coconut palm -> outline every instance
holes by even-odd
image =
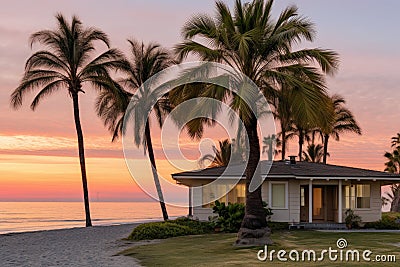
[[[391,153],[387,151],[384,155],[387,161],[385,164],[385,171],[392,173],[399,174],[400,172],[400,146],[397,146]],[[383,197],[382,199],[390,202],[391,204],[391,211],[399,212],[400,210],[400,184],[393,184],[395,185],[391,185],[391,193],[387,193],[387,198]],[[398,144],[397,140],[395,139],[398,137],[393,137],[392,140],[392,147]]]
[[[303,153],[302,153],[304,141],[308,136],[308,130],[315,127],[322,128],[327,128],[330,124],[329,120],[333,115],[333,109],[330,105],[330,98],[326,95],[321,95],[315,99],[319,104],[317,110],[314,110],[314,114],[320,114],[314,118],[302,107],[305,102],[309,101],[308,96],[297,93],[298,87],[290,88],[287,84],[279,89],[276,93],[273,104],[275,108],[275,116],[279,121],[281,131],[279,134],[282,141],[282,148],[281,159],[285,160],[287,142],[298,135],[299,151],[298,155],[301,162]],[[297,79],[301,80],[303,79],[305,83],[309,83],[308,78],[300,75]],[[302,113],[298,111],[303,110]]]
[[[267,153],[268,157],[268,160],[273,160],[273,155],[278,153],[279,152],[275,149],[274,151],[274,147],[276,144],[276,146],[280,145],[280,141],[276,136],[275,134],[271,134],[273,135],[268,135],[268,136],[263,138],[263,146],[262,151],[263,153]]]
[[[271,102],[275,101],[274,97],[281,87],[285,87],[292,91],[295,100],[296,110],[291,111],[296,115],[307,114],[308,120],[317,120],[320,115],[319,108],[321,101],[326,95],[322,72],[327,73],[333,73],[338,63],[337,54],[333,51],[321,49],[305,49],[293,51],[293,46],[299,44],[302,40],[313,41],[315,34],[314,26],[308,19],[298,15],[298,9],[294,6],[289,6],[281,12],[277,20],[272,19],[271,12],[273,1],[255,0],[245,4],[237,0],[232,13],[226,4],[220,1],[216,2],[216,16],[197,15],[188,20],[182,31],[185,40],[176,46],[177,54],[183,59],[189,54],[194,55],[205,61],[212,61],[226,64],[246,75],[258,86],[260,90]],[[249,186],[256,171],[260,158],[260,148],[256,115],[247,113],[248,107],[236,94],[231,94],[229,90],[217,90],[210,85],[201,90],[197,90],[187,94],[194,98],[197,94],[202,96],[213,97],[219,100],[229,102],[232,109],[238,111],[240,117],[243,122],[248,136],[250,153],[246,171],[246,201],[245,216],[238,237],[237,244],[249,242],[264,244],[268,240],[263,240],[268,231],[266,220],[262,205],[261,187],[250,193]],[[188,132],[196,136],[195,132],[202,127],[193,123]],[[196,121],[200,124],[205,123],[203,119]],[[181,93],[183,102],[185,99],[185,93]],[[258,172],[255,179],[260,179]]]
[[[303,155],[304,161],[309,162],[320,163],[323,157],[323,146],[320,144],[309,144],[305,152],[303,152]]]
[[[309,130],[299,124],[295,123],[293,123],[290,130],[287,134],[287,139],[291,139],[295,137],[296,135],[298,138],[298,148],[299,150],[298,155],[299,161],[302,161],[303,157],[303,149],[304,141],[310,141],[309,138]]]
[[[394,184],[390,186],[390,192],[386,192],[386,196],[382,196],[382,206],[386,206],[384,205],[389,204],[391,205],[390,211],[393,212],[399,212],[398,200],[400,196],[400,184]]]
[[[303,147],[305,142],[306,142],[310,145],[311,144],[315,144],[316,135],[320,136],[321,134],[320,128],[316,127],[311,128],[309,123],[305,125],[307,126],[303,126],[299,123],[295,122],[291,127],[287,135],[287,139],[291,139],[295,137],[299,138],[298,139],[298,153],[299,161],[303,161]],[[327,110],[328,113],[331,110]]]
[[[131,59],[126,69],[128,76],[119,83],[127,90],[121,89],[117,92],[106,92],[99,97],[97,103],[97,108],[98,114],[102,117],[105,124],[112,133],[112,141],[116,140],[120,135],[124,133],[123,122],[126,111],[133,96],[139,89],[144,96],[148,87],[143,86],[146,81],[151,77],[166,68],[176,63],[172,55],[158,44],[152,43],[145,45],[141,42],[131,39],[127,41],[130,43]],[[144,111],[143,114],[135,114],[141,116],[135,125],[139,125],[141,120],[145,127],[144,136],[135,135],[135,144],[139,146],[142,144],[147,151],[152,167],[154,180],[164,220],[168,220],[168,216],[160,183],[157,172],[155,157],[152,143],[150,121],[150,116],[148,120]],[[171,109],[166,95],[153,106],[153,110],[156,116],[158,124],[161,128],[166,115]],[[137,128],[135,132],[140,132]],[[147,98],[143,97],[141,101]]]
[[[219,141],[219,148],[213,146],[213,151],[215,155],[208,154],[203,156],[199,161],[200,165],[204,165],[205,161],[209,161],[211,162],[209,166],[210,167],[216,167],[227,166],[229,163],[231,158],[232,148],[232,144],[228,139],[224,139],[226,140]]]
[[[385,153],[384,156],[387,160],[387,161],[385,164],[385,171],[392,173],[399,173],[400,169],[400,147],[399,147],[394,150],[393,151],[392,153],[388,152]]]
[[[392,142],[391,143],[392,147],[396,147],[400,145],[400,133],[397,133],[397,135],[391,138]]]
[[[329,138],[332,137],[338,142],[340,138],[340,134],[347,132],[352,132],[361,135],[361,130],[351,111],[344,106],[345,102],[344,98],[336,94],[331,97],[331,103],[334,110],[334,119],[331,124],[326,130],[322,130],[323,136],[324,146],[324,150],[323,163],[326,164],[328,152],[328,146]]]
[[[24,96],[28,93],[36,89],[40,90],[31,103],[31,109],[35,110],[39,103],[46,97],[60,90],[67,90],[68,94],[72,99],[75,125],[77,134],[81,174],[82,178],[85,209],[86,221],[86,226],[92,226],[91,222],[85,160],[84,147],[84,142],[79,111],[79,93],[84,93],[83,84],[91,84],[92,88],[102,91],[115,91],[115,84],[109,75],[109,70],[120,68],[123,64],[123,56],[118,50],[114,49],[107,50],[91,60],[95,47],[96,41],[102,42],[109,48],[110,48],[110,41],[105,33],[93,27],[89,27],[85,28],[77,17],[73,15],[71,23],[68,23],[62,14],[56,14],[57,28],[54,30],[45,30],[39,31],[31,35],[30,40],[31,46],[36,42],[45,45],[47,49],[36,52],[27,59],[25,66],[25,71],[21,82],[11,95],[11,103],[14,108],[19,108],[22,104]]]

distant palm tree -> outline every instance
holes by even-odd
[[[387,160],[388,161],[385,163],[385,167],[386,166],[384,171],[391,173],[399,174],[400,172],[400,146],[396,146],[392,153],[388,152],[385,153],[384,156]],[[391,185],[391,193],[387,193],[387,197],[382,197],[382,200],[386,201],[391,203],[391,211],[398,212],[400,212],[400,184],[393,184],[395,185]],[[397,137],[392,137],[392,147],[393,147],[399,144]]]
[[[384,156],[387,160],[387,161],[385,164],[385,171],[392,173],[399,173],[400,171],[400,149],[394,149],[392,153],[388,152],[385,153]]]
[[[222,141],[219,141],[219,148],[214,147],[213,145],[213,150],[215,155],[208,154],[204,156],[200,159],[199,163],[203,166],[206,161],[210,161],[212,163],[208,166],[211,167],[216,167],[227,166],[229,163],[231,159],[232,147],[232,143],[227,139],[226,139]]]
[[[325,165],[327,161],[328,149],[328,142],[330,137],[332,137],[337,141],[339,141],[340,134],[346,132],[352,132],[361,135],[361,130],[351,111],[344,106],[345,102],[344,98],[338,95],[333,95],[331,98],[331,102],[334,109],[334,119],[331,125],[327,129],[322,131],[323,133],[324,149],[323,162]]]
[[[303,152],[303,155],[304,161],[309,162],[320,163],[322,159],[324,154],[323,147],[321,144],[316,144],[318,145],[313,144],[309,144],[305,152]]]
[[[298,140],[298,155],[299,161],[302,161],[303,157],[303,146],[305,141],[309,142],[310,140],[310,135],[309,137],[310,131],[310,130],[305,127],[302,126],[298,123],[293,123],[289,130],[287,134],[287,139],[291,139],[297,136]]]
[[[313,24],[307,19],[298,15],[297,7],[290,6],[283,10],[275,21],[271,18],[273,1],[254,0],[244,4],[239,0],[236,0],[233,13],[226,4],[220,1],[216,2],[216,17],[205,15],[194,15],[183,27],[184,41],[176,46],[176,50],[182,59],[191,54],[197,56],[202,60],[223,63],[230,66],[244,74],[253,81],[268,100],[273,102],[282,85],[286,86],[295,95],[300,99],[304,100],[298,114],[305,110],[307,115],[311,120],[319,117],[319,101],[325,94],[325,88],[322,73],[333,73],[337,66],[338,60],[337,55],[334,51],[319,49],[305,49],[293,51],[294,44],[299,44],[302,40],[313,41],[315,32]],[[181,92],[181,102],[186,100],[185,94],[191,97],[203,96],[215,98],[222,101],[230,102],[232,109],[238,112],[240,118],[243,122],[249,139],[249,158],[246,170],[246,201],[245,216],[238,237],[237,243],[248,242],[264,242],[260,237],[266,235],[252,236],[248,229],[268,229],[261,197],[261,186],[251,193],[248,188],[255,173],[258,180],[261,176],[256,171],[260,158],[260,147],[257,126],[258,120],[256,116],[248,113],[248,107],[239,96],[231,94],[229,90],[207,86],[202,90]],[[197,126],[193,122],[188,132],[193,136],[199,136],[198,130],[208,121],[199,118]]]
[[[396,147],[400,145],[400,133],[396,133],[398,134],[390,139],[392,139],[391,145],[392,143],[392,147]]]
[[[19,108],[22,104],[25,95],[35,89],[40,89],[30,106],[32,110],[35,110],[40,101],[57,91],[63,89],[67,90],[68,94],[72,99],[75,124],[77,134],[81,172],[83,187],[86,221],[86,226],[92,226],[91,222],[85,160],[84,149],[84,140],[80,121],[78,96],[80,92],[85,93],[81,86],[85,83],[89,83],[96,89],[102,91],[111,91],[115,90],[115,84],[109,75],[109,70],[120,68],[123,64],[123,58],[122,53],[115,49],[110,49],[89,61],[95,48],[95,42],[99,41],[105,44],[109,48],[110,42],[106,34],[98,29],[90,27],[84,28],[80,20],[74,15],[69,25],[62,14],[56,14],[58,26],[56,30],[45,30],[39,31],[31,35],[30,39],[31,45],[36,42],[46,45],[49,50],[43,50],[36,52],[28,58],[26,62],[24,75],[20,84],[14,91],[11,96],[11,103],[14,108]]]
[[[273,155],[277,153],[278,152],[275,148],[275,151],[274,148],[275,144],[276,146],[280,145],[280,141],[275,134],[271,134],[273,135],[268,135],[268,136],[263,138],[263,147],[262,151],[263,153],[267,153],[268,157],[268,160],[273,160]]]
[[[390,211],[395,212],[399,212],[398,200],[400,196],[400,184],[394,184],[390,186],[391,191],[390,192],[386,192],[386,196],[382,196],[382,206],[389,204],[391,205]]]
[[[331,121],[333,111],[331,106],[329,97],[325,94],[321,94],[317,96],[317,92],[311,95],[300,93],[303,89],[296,86],[294,88],[287,85],[283,85],[275,94],[276,98],[274,102],[275,112],[275,117],[279,120],[281,132],[279,134],[282,144],[281,160],[285,160],[287,142],[298,134],[299,138],[299,158],[301,162],[303,144],[307,133],[304,131],[313,127],[328,128]],[[316,109],[311,113],[307,110],[309,100],[318,103]],[[307,84],[311,82],[309,77],[300,74],[297,78]]]
[[[135,92],[141,90],[142,95],[146,95],[148,88],[142,86],[149,78],[168,67],[176,63],[172,55],[158,44],[152,43],[145,46],[144,43],[132,39],[128,41],[130,45],[132,59],[125,70],[129,76],[120,82],[127,90],[122,89],[117,92],[106,92],[98,97],[97,106],[98,114],[102,117],[105,124],[113,134],[112,140],[114,140],[124,133],[124,127],[123,123],[126,112],[128,106]],[[145,126],[145,132],[144,136],[135,135],[135,145],[143,144],[148,153],[150,161],[152,165],[153,177],[159,200],[164,220],[168,220],[168,215],[164,200],[160,182],[158,177],[154,152],[152,142],[150,126],[150,116],[147,120],[147,114],[135,114],[136,121],[135,125],[141,127],[140,122],[141,120]],[[162,127],[163,122],[167,113],[171,110],[167,96],[162,97],[164,98],[159,99],[153,107],[157,120],[159,126]],[[145,101],[144,97],[139,101]]]

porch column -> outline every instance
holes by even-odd
[[[309,212],[309,223],[312,223],[313,213],[313,192],[312,183],[312,179],[310,179],[309,182],[309,210],[308,214]]]
[[[342,223],[342,189],[343,191],[342,184],[342,180],[339,179],[338,184],[338,223]]]
[[[189,215],[190,217],[193,216],[193,208],[192,193],[192,187],[189,187]]]

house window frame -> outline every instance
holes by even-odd
[[[206,198],[205,197],[204,192],[205,186],[210,184],[202,184],[201,193],[201,208],[209,209],[214,207],[215,203],[216,200],[220,201],[221,203],[225,203],[225,205],[228,205],[229,203],[236,204],[238,203],[245,204],[246,198],[246,184],[242,182],[231,182],[233,183],[219,184],[215,184],[210,186],[209,190],[214,191],[214,198],[216,192],[218,195],[218,186],[224,186],[226,187],[222,190],[227,190],[226,194],[212,202],[205,204],[204,203],[205,200],[210,200]],[[244,202],[239,202],[237,201],[238,197],[236,195],[236,198],[234,202],[232,202],[230,197],[232,197],[232,195],[230,195],[238,186],[243,187],[244,187]],[[225,198],[227,200],[225,201],[221,200],[221,198]],[[210,189],[215,189],[213,190]]]
[[[269,181],[268,187],[269,191],[269,201],[268,205],[269,205],[271,209],[276,210],[288,210],[289,194],[288,196],[289,191],[288,188],[289,182],[287,181]],[[274,207],[272,201],[272,190],[273,184],[284,184],[285,186],[285,207]]]
[[[344,188],[344,206],[345,209],[362,210],[371,210],[372,192],[372,187],[373,185],[374,184],[365,182],[366,183],[353,183],[345,185]],[[367,208],[361,208],[357,207],[357,185],[369,185],[369,207]],[[346,187],[349,187],[349,207],[346,206],[347,197],[346,194]],[[352,202],[352,198],[354,198],[354,207],[351,206]],[[352,189],[351,189],[354,185],[354,197],[352,194]]]

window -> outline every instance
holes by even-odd
[[[301,207],[304,207],[305,205],[305,188],[303,187],[301,187],[300,192],[301,193],[300,196]]]
[[[286,182],[270,182],[270,188],[269,192],[270,197],[270,201],[271,208],[276,209],[287,209],[288,196],[287,192],[288,188],[288,183]]]
[[[231,184],[216,184],[209,186],[202,187],[203,203],[203,208],[209,208],[214,206],[214,202],[217,196],[223,196],[218,199],[219,202],[227,204],[230,203],[245,203],[246,194],[245,185],[240,183],[235,185]],[[228,194],[222,195],[227,192]]]
[[[350,208],[352,209],[356,208],[361,209],[370,208],[370,185],[368,184],[357,184],[355,185],[345,186],[345,204],[346,208]]]

